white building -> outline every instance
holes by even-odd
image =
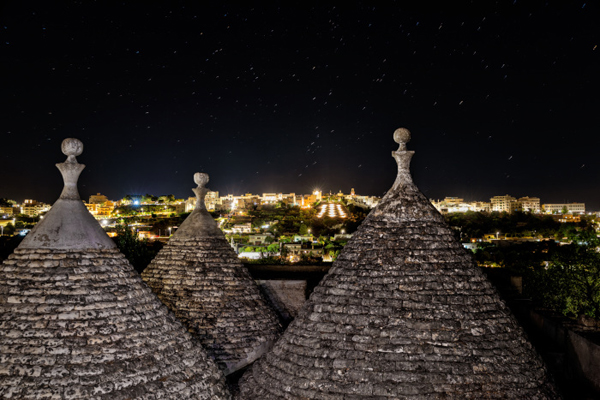
[[[26,199],[21,206],[21,214],[24,214],[33,217],[45,212],[50,211],[51,205],[40,202],[34,200]]]
[[[0,216],[7,216],[9,217],[13,215],[13,211],[14,211],[12,206],[8,207],[6,207],[0,206]]]
[[[518,198],[519,208],[523,211],[534,213],[539,213],[541,209],[540,204],[540,199],[535,197],[526,197]]]
[[[469,204],[471,208],[471,211],[478,212],[490,212],[492,208],[490,202],[484,202],[476,201],[469,203]]]
[[[518,205],[517,203],[517,199],[509,195],[505,195],[503,196],[495,196],[490,199],[492,211],[503,212],[508,212],[508,213],[512,212],[516,209]]]
[[[247,223],[243,224],[235,224],[232,228],[232,233],[251,233],[252,228],[251,227],[251,223]]]
[[[212,211],[216,209],[217,204],[220,204],[219,199],[219,192],[217,191],[208,191],[206,194],[205,199],[205,203],[207,210]]]
[[[569,213],[574,214],[572,213],[585,214],[585,203],[565,203],[563,204],[544,204],[542,207],[544,211],[549,214],[562,213],[565,209]]]
[[[442,214],[451,213],[464,213],[473,209],[470,204],[464,202],[464,199],[455,197],[446,197],[443,201],[431,201],[432,205]]]

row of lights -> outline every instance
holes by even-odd
[[[346,218],[347,216],[342,207],[340,204],[336,204],[331,203],[327,204],[324,204],[320,206],[320,210],[318,214],[317,213],[317,218],[322,218],[325,213],[327,213],[330,218],[335,218],[337,214],[338,216],[342,218]]]

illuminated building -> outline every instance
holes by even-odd
[[[251,223],[246,223],[244,224],[237,224],[233,225],[232,229],[232,233],[250,233],[252,229],[251,227]]]
[[[218,203],[219,199],[219,192],[217,191],[208,191],[205,198],[205,202],[207,210],[212,211],[216,209],[216,204]],[[190,210],[191,212],[195,206],[195,202],[194,205]],[[186,206],[186,212],[187,210],[187,204]]]
[[[12,216],[13,214],[13,207],[6,207],[0,206],[0,215],[7,216]]]
[[[474,202],[469,203],[471,207],[471,211],[478,212],[490,212],[491,210],[491,203],[487,202],[476,201]]]
[[[100,217],[110,217],[115,207],[115,203],[112,201],[107,201],[97,206],[97,216]]]
[[[492,211],[502,212],[506,212],[510,213],[516,210],[518,206],[517,199],[513,197],[508,195],[502,196],[495,196],[490,199]]]
[[[529,196],[525,197],[519,198],[518,202],[519,204],[519,208],[523,211],[525,211],[533,213],[539,213],[541,209],[540,204],[540,199],[535,197],[527,197]]]
[[[109,201],[107,197],[104,195],[100,195],[102,194],[98,193],[95,195],[91,195],[89,199],[89,203],[92,204],[101,204]]]
[[[196,202],[196,198],[194,197],[188,197],[188,198],[184,203],[184,212],[192,212],[195,207]],[[214,210],[214,206],[213,204],[213,208]]]
[[[456,197],[447,197],[441,201],[431,201],[432,205],[442,214],[451,213],[462,212],[462,213],[473,210],[470,204],[464,202],[464,199]]]
[[[322,191],[318,189],[314,191],[313,194],[316,198],[316,201],[321,201],[322,197]]]
[[[585,203],[565,203],[563,204],[544,204],[542,207],[545,213],[550,213],[548,214],[557,213],[561,213],[566,210],[567,212],[573,214],[573,213],[584,214],[585,212]]]
[[[95,204],[85,203],[85,206],[89,212],[93,215],[95,215],[97,214],[98,204]]]
[[[27,199],[21,206],[21,213],[29,216],[34,217],[42,213],[49,211],[51,207],[49,204],[42,203],[35,200]]]

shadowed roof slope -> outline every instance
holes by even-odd
[[[60,197],[44,219],[37,225],[11,256],[0,265],[0,397],[8,399],[173,399],[230,399],[222,373],[175,317],[154,295],[84,207],[77,191],[77,178],[85,166],[77,163],[75,156],[80,155],[83,147],[78,139],[65,139],[62,148],[68,159],[57,166],[63,175],[65,187]]]
[[[413,152],[405,149],[411,134],[405,129],[398,129],[393,137],[401,146],[393,155],[398,163],[398,176],[393,186],[378,206],[370,213],[295,319],[271,351],[257,362],[244,376],[240,385],[242,399],[390,399],[468,398],[551,399],[557,396],[542,363],[502,300],[454,236],[441,216],[413,184],[409,171],[409,165]]]
[[[199,187],[194,190],[197,197],[196,207],[143,273],[142,277],[159,297],[203,344],[209,355],[215,359],[227,375],[251,363],[272,347],[280,332],[280,326],[276,316],[263,299],[257,286],[206,209],[204,200],[207,190],[204,186],[208,181],[208,174],[196,173],[194,178]]]

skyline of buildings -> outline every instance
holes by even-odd
[[[220,197],[219,191],[208,191],[205,198],[205,205],[209,211],[226,211],[247,210],[263,205],[282,204],[307,208],[326,199],[337,201],[342,199],[351,204],[362,207],[374,208],[380,201],[382,197],[357,195],[353,187],[348,195],[342,192],[325,194],[320,190],[314,190],[311,194],[279,193],[274,192],[258,194],[247,193],[239,195],[228,194]],[[511,213],[517,211],[551,214],[567,213],[572,214],[586,214],[586,204],[581,202],[557,203],[541,203],[541,198],[528,196],[517,198],[507,194],[490,197],[490,201],[466,201],[460,197],[446,197],[442,200],[429,200],[441,214],[472,211],[477,212],[506,212]],[[117,207],[129,205],[138,206],[143,214],[143,206],[151,206],[145,211],[157,214],[165,214],[191,212],[195,208],[196,198],[191,196],[186,199],[175,199],[174,196],[128,195],[119,200],[111,200],[99,193],[90,196],[88,202],[83,201],[90,213],[98,219],[106,219],[120,216],[113,213]],[[44,214],[50,210],[51,205],[34,199],[27,199],[20,204],[13,200],[9,200],[12,206],[0,206],[0,218],[10,218],[19,214],[23,214],[32,217]],[[158,209],[154,206],[162,206],[164,209]]]
[[[526,196],[518,199],[507,194],[505,195],[492,197],[489,202],[476,201],[470,202],[465,202],[463,198],[453,197],[447,197],[442,200],[430,200],[435,208],[442,214],[448,213],[474,211],[475,212],[506,212],[511,213],[517,211],[536,213],[554,214],[559,213],[582,214],[586,213],[585,203],[547,203],[541,204],[540,198]]]

